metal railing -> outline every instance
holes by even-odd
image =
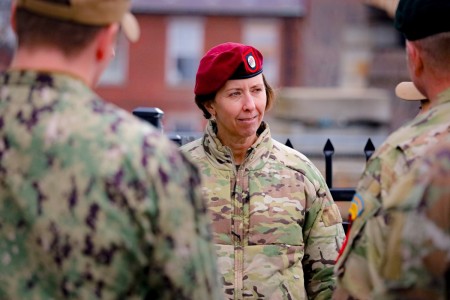
[[[325,176],[326,182],[334,199],[338,199],[340,201],[351,201],[355,193],[355,188],[333,188],[333,171],[332,173],[333,164],[332,160],[335,152],[334,147],[329,138],[324,147],[323,152],[325,159]],[[366,163],[375,150],[375,146],[369,137],[364,148],[364,152]]]
[[[333,187],[333,156],[335,152],[334,146],[329,138],[324,145],[323,152],[325,163],[325,180],[333,198],[338,201],[351,201],[355,193],[355,188],[339,188]],[[152,107],[139,107],[132,111],[134,115],[148,122],[154,126],[162,130],[162,123],[163,111],[158,108]],[[375,146],[369,137],[364,148],[364,153],[366,161],[371,157],[375,150]],[[167,134],[170,139],[180,145],[183,143],[183,138],[177,134]],[[285,145],[294,148],[289,138],[287,139]]]

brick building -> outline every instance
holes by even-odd
[[[134,0],[132,9],[138,18],[142,31],[141,38],[138,43],[129,45],[125,39],[120,39],[116,53],[117,58],[103,78],[98,90],[101,95],[124,108],[131,110],[139,106],[157,106],[165,112],[164,127],[170,131],[197,131],[202,129],[204,122],[200,113],[193,102],[193,90],[196,70],[201,56],[210,48],[219,43],[230,41],[252,44],[262,51],[265,57],[265,74],[275,87],[299,84],[300,80],[300,40],[299,25],[306,11],[304,0],[267,0],[249,1],[231,0],[223,1],[201,0],[182,0],[160,1]]]
[[[286,134],[292,138],[298,137],[300,142],[293,145],[300,150],[311,149],[311,155],[318,152],[328,137],[333,138],[338,153],[341,139],[342,147],[358,149],[362,148],[368,136],[380,142],[386,135],[416,113],[418,104],[404,102],[394,97],[394,88],[397,82],[408,79],[403,43],[392,24],[392,20],[383,12],[364,4],[361,0],[132,0],[133,10],[140,23],[142,34],[138,44],[129,44],[123,37],[118,40],[115,59],[109,67],[96,89],[104,98],[130,111],[139,106],[158,107],[164,111],[163,125],[166,132],[197,132],[203,129],[204,120],[193,100],[194,78],[199,59],[209,48],[219,43],[230,41],[252,44],[263,52],[265,59],[265,72],[269,81],[279,94],[280,108],[287,108],[286,113],[276,109],[268,114],[274,134]],[[324,124],[329,126],[342,115],[347,115],[348,105],[355,109],[358,99],[371,101],[360,101],[358,107],[367,117],[367,112],[380,112],[376,119],[388,123],[374,130],[359,125],[349,131],[345,127],[340,131],[319,127]],[[304,115],[315,116],[319,128],[304,127]],[[6,24],[9,7],[3,0],[0,8],[2,24]],[[286,87],[301,87],[296,94],[289,90],[288,100],[282,98]],[[355,131],[361,132],[355,138],[359,143],[353,147],[348,139]],[[321,109],[335,107],[327,104],[329,100],[336,101],[336,110]],[[319,99],[321,95],[327,95],[328,99],[317,100],[317,105],[310,99]],[[373,105],[384,106],[378,110],[372,109]]]
[[[401,101],[394,96],[394,87],[400,81],[408,79],[402,41],[392,24],[392,20],[384,12],[363,4],[361,0],[248,0],[243,2],[238,0],[170,0],[160,1],[134,0],[134,10],[142,27],[142,38],[137,44],[129,45],[122,39],[118,46],[118,58],[98,90],[102,96],[129,110],[142,106],[158,107],[164,111],[163,124],[166,132],[201,132],[205,121],[193,100],[194,78],[199,59],[209,48],[221,42],[232,41],[252,44],[263,52],[265,59],[265,73],[278,94],[279,103],[267,116],[274,135],[281,140],[289,138],[296,148],[311,157],[323,172],[322,148],[327,138],[331,138],[339,156],[334,169],[337,186],[354,186],[364,166],[363,147],[369,136],[377,147],[389,133],[416,113],[418,104]],[[296,95],[285,87],[300,87]],[[315,123],[304,119],[307,115],[315,117]],[[366,119],[357,119],[359,110]],[[343,115],[353,119],[341,120]]]
[[[123,38],[118,41],[117,58],[111,65],[97,89],[101,95],[129,111],[139,106],[157,106],[165,111],[164,122],[167,130],[198,130],[203,124],[192,99],[193,79],[198,61],[202,54],[213,45],[226,41],[250,43],[262,50],[266,58],[265,71],[272,85],[278,90],[290,86],[337,88],[358,87],[381,88],[390,92],[392,110],[395,117],[390,123],[391,131],[417,112],[417,105],[400,101],[392,93],[397,82],[408,78],[403,46],[392,25],[392,21],[383,12],[366,5],[360,0],[242,0],[132,0],[133,9],[139,19],[142,30],[142,39],[136,44],[129,45]],[[11,36],[5,35],[11,0],[5,0],[0,6],[0,42],[4,44],[6,39],[10,45]]]
[[[361,0],[248,0],[243,2],[238,0],[163,0],[159,1],[133,0],[133,10],[139,20],[143,35],[138,43],[130,45],[123,38],[118,42],[117,59],[111,65],[98,88],[101,95],[122,107],[131,110],[139,106],[157,106],[165,112],[163,123],[167,131],[197,131],[202,129],[204,122],[193,101],[193,88],[195,72],[200,58],[207,49],[221,42],[232,41],[252,44],[261,50],[265,57],[265,72],[271,84],[278,90],[291,86],[314,87],[356,88],[375,87],[390,90],[392,101],[391,105],[396,117],[390,124],[390,129],[394,129],[415,113],[416,107],[410,103],[403,103],[394,97],[393,90],[397,82],[408,78],[401,44],[389,18],[382,12],[361,3]]]

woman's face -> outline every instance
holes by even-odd
[[[205,106],[215,119],[218,127],[218,136],[224,144],[231,139],[235,141],[250,138],[253,142],[256,137],[256,132],[260,125],[264,116],[267,101],[265,88],[263,80],[262,73],[254,77],[246,79],[228,80],[225,84],[216,94],[214,101],[209,103]]]

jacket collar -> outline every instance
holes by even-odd
[[[214,120],[209,120],[204,135],[202,144],[205,152],[209,160],[219,169],[227,169],[234,168],[234,162],[232,158],[232,153],[230,148],[221,143],[217,136],[217,126]],[[248,150],[247,156],[242,165],[245,168],[254,170],[262,168],[269,158],[272,147],[272,141],[270,131],[268,124],[263,121],[260,126],[257,132],[258,138]]]

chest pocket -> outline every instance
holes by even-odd
[[[303,235],[302,230],[305,214],[305,200],[306,196],[305,187],[301,174],[292,170],[282,171],[256,172],[250,176],[249,185],[249,221],[248,225],[249,243],[254,245],[263,244],[278,244],[299,245],[303,245]]]

